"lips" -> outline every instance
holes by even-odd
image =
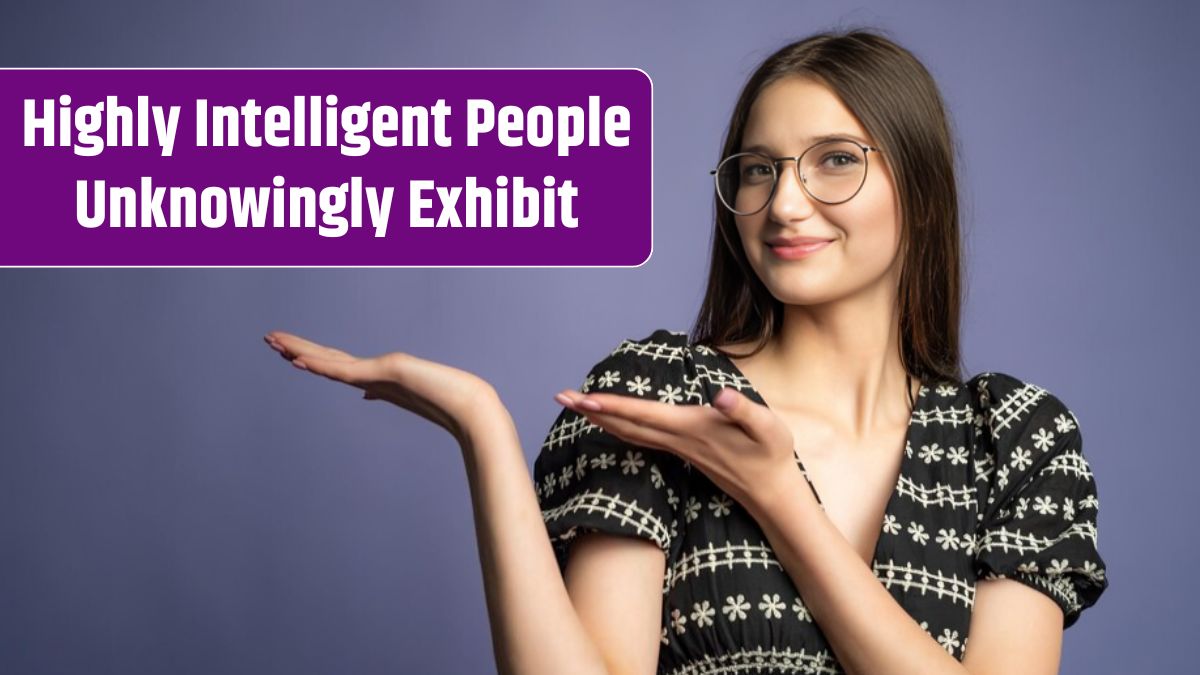
[[[775,247],[792,247],[808,245],[832,241],[830,238],[812,237],[794,237],[792,238],[779,237],[768,240],[768,245]]]

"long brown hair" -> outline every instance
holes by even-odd
[[[783,77],[804,76],[828,86],[854,114],[885,153],[895,179],[902,216],[900,243],[903,266],[898,288],[900,319],[900,355],[907,372],[924,380],[962,381],[959,344],[963,267],[959,226],[959,209],[952,135],[944,104],[933,77],[915,56],[873,28],[815,34],[787,45],[770,55],[749,77],[734,107],[721,152],[722,158],[739,151],[752,104],[767,86]],[[732,213],[721,205],[714,192],[715,224],[707,289],[689,339],[711,347],[749,340],[759,341],[752,354],[759,352],[782,327],[783,307],[754,272],[745,255]]]

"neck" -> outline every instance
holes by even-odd
[[[912,390],[908,390],[908,375],[900,358],[899,314],[891,292],[879,291],[822,305],[785,305],[781,330],[763,350],[764,370],[780,380],[772,391],[789,392],[789,400],[771,402],[772,407],[793,408],[818,416],[854,438],[865,438],[877,432],[907,425],[911,415],[910,392],[914,399],[920,382],[913,377]]]

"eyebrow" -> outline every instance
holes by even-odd
[[[855,140],[865,145],[871,145],[873,144],[855,134],[845,133],[833,133],[815,136],[805,139],[807,147],[826,141],[833,140]],[[762,152],[767,154],[771,154],[768,146],[761,144],[757,144],[753,146],[743,146],[739,152]]]

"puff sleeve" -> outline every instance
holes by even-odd
[[[589,422],[586,417],[564,407],[552,425],[534,462],[535,491],[560,570],[565,571],[570,543],[583,533],[596,532],[642,538],[659,546],[670,560],[678,535],[677,515],[684,477],[683,460],[668,452],[631,444]],[[681,403],[683,356],[675,334],[660,330],[641,340],[626,339],[591,369],[579,390],[586,392],[603,392],[671,403]]]
[[[1042,388],[1001,373],[987,373],[976,382],[981,412],[976,425],[986,451],[982,472],[977,478],[981,503],[976,534],[975,567],[979,578],[1012,578],[1047,595],[1061,607],[1064,615],[1064,629],[1074,624],[1083,610],[1095,604],[1108,585],[1106,567],[1097,549],[1099,500],[1095,479],[1082,450],[1082,438],[1077,418],[1057,397]]]

